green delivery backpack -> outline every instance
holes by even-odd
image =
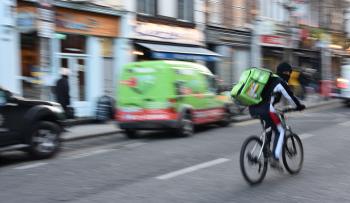
[[[259,68],[255,68],[253,67],[243,72],[237,84],[233,86],[233,88],[231,91],[231,96],[234,98],[243,105],[249,106],[259,104],[262,100],[261,94],[265,86],[273,74],[270,70]]]

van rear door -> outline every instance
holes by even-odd
[[[118,111],[122,112],[135,120],[144,120],[148,118],[154,118],[154,120],[163,120],[170,117],[166,115],[169,108],[170,107],[169,100],[174,93],[174,89],[170,80],[167,69],[161,67],[162,63],[154,63],[147,62],[143,63],[136,63],[125,67],[121,79],[119,86],[118,98]]]

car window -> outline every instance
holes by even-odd
[[[6,92],[2,89],[0,89],[0,106],[1,106],[5,105],[7,101],[6,100]]]

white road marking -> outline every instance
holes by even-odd
[[[346,121],[348,122],[339,123],[338,125],[348,127],[350,126],[350,121]]]
[[[89,152],[79,154],[73,155],[74,156],[63,158],[66,159],[77,159],[90,156],[104,153],[109,152],[114,150],[116,149],[100,149],[96,150]]]
[[[193,172],[197,170],[203,169],[206,168],[226,162],[231,160],[230,159],[224,158],[220,158],[207,162],[203,163],[189,167],[179,170],[172,172],[156,177],[156,179],[163,180],[170,179],[175,177],[181,175]]]
[[[300,134],[299,138],[300,137],[302,139],[307,139],[316,135],[312,134],[304,133],[305,134]]]
[[[131,147],[136,147],[131,144],[135,144],[136,145],[138,143],[139,147],[141,145],[140,142],[139,142],[135,143],[128,141],[129,142],[114,143],[101,146],[88,148],[87,149],[77,150],[76,150],[72,152],[64,152],[60,155],[58,155],[64,159],[72,159],[72,157],[75,157],[83,154],[87,154],[92,152],[95,151],[106,150],[104,149],[111,150],[115,150],[124,148],[129,145],[131,145]]]
[[[20,170],[33,168],[38,167],[45,165],[47,165],[47,163],[41,162],[37,163],[35,163],[22,166],[16,167],[13,169],[19,169]]]

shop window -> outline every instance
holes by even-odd
[[[61,40],[61,52],[64,53],[68,53],[85,54],[86,52],[86,36],[79,35],[75,35],[67,34],[65,38]]]
[[[61,63],[61,67],[68,68],[69,70],[69,74],[68,81],[69,79],[70,97],[71,97],[73,101],[86,101],[86,91],[85,66],[85,59],[83,58],[73,57],[69,57],[67,58],[61,58],[60,63]]]
[[[39,80],[38,76],[39,70],[39,46],[38,42],[39,42],[38,38],[35,33],[20,34],[21,50],[21,69],[23,96],[27,98],[38,99],[40,98],[40,88],[38,85]]]
[[[178,0],[178,19],[181,20],[186,21],[193,22],[194,7],[194,3],[193,0]]]
[[[138,0],[137,3],[137,12],[143,14],[149,15],[153,15],[153,17],[156,13],[156,0]]]
[[[79,59],[78,62],[78,71],[77,76],[78,74],[79,88],[79,99],[80,101],[84,101],[86,100],[85,81],[85,63],[84,59]]]
[[[102,38],[100,39],[101,51],[101,56],[106,57],[113,57],[113,39],[111,38]]]

